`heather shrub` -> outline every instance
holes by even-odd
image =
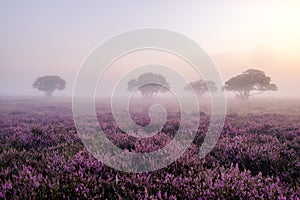
[[[197,133],[192,145],[177,161],[162,169],[153,172],[133,174],[118,171],[104,165],[93,157],[85,148],[76,132],[70,107],[67,105],[55,104],[48,107],[44,105],[37,106],[29,102],[25,103],[18,103],[18,112],[14,112],[15,106],[8,106],[0,101],[1,110],[0,117],[0,199],[145,199],[300,199],[299,181],[300,173],[300,142],[299,117],[295,115],[253,114],[231,114],[227,116],[223,131],[216,145],[206,158],[200,159],[198,155],[199,147],[202,143],[206,133],[210,116],[202,113]],[[112,118],[112,114],[105,108],[99,107],[98,121],[108,138],[121,148],[133,152],[152,152],[168,144],[177,132],[180,119],[178,113],[170,114],[164,127],[153,137],[145,139],[137,139],[128,135],[118,127]],[[139,114],[131,113],[142,126],[148,123],[147,118]]]

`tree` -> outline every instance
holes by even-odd
[[[278,89],[276,85],[272,83],[271,82],[271,78],[265,75],[264,71],[253,69],[249,69],[234,77],[228,80],[223,88],[223,90],[231,91],[235,93],[237,97],[242,99],[243,100],[248,100],[250,96],[261,94],[266,91],[277,91]],[[251,94],[251,91],[259,91],[256,93]]]
[[[47,75],[49,76],[45,76],[37,78],[35,82],[33,83],[32,87],[41,91],[45,92],[45,95],[49,97],[52,96],[53,92],[56,90],[61,90],[65,89],[66,81],[61,78],[58,76],[52,75],[54,76]]]
[[[152,72],[148,72],[141,75],[136,79],[132,79],[128,82],[128,86],[127,90],[130,91],[139,90],[144,98],[146,98],[150,99],[157,95],[159,93],[164,93],[168,91],[169,91],[169,83],[167,82],[165,77],[159,74],[151,73]]]
[[[187,91],[194,90],[198,96],[199,97],[201,97],[204,93],[209,92],[209,91],[213,93],[217,91],[217,87],[215,82],[210,80],[206,81],[202,79],[200,79],[196,81],[190,83],[184,88],[186,92]]]

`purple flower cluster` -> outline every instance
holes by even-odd
[[[300,199],[300,115],[253,114],[237,115],[231,114],[227,116],[223,131],[217,144],[205,159],[199,159],[198,154],[199,147],[203,141],[209,122],[209,116],[202,114],[196,138],[193,143],[180,159],[163,169],[149,173],[132,174],[118,171],[104,165],[97,160],[85,149],[78,136],[73,122],[71,109],[69,104],[52,102],[37,104],[31,101],[0,101],[0,199],[165,199]],[[118,128],[112,117],[111,113],[101,108],[98,112],[100,125],[111,140],[121,148],[136,152],[150,152],[162,147],[170,142],[178,130],[180,119],[178,113],[170,114],[165,125],[157,135],[151,138],[143,139],[138,139],[128,135]],[[148,117],[136,113],[135,118],[141,126],[149,122]]]

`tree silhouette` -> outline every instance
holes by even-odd
[[[199,98],[200,97],[205,93],[209,91],[213,93],[217,91],[217,87],[215,82],[210,80],[206,81],[202,79],[199,79],[199,80],[192,82],[191,82],[184,88],[186,92],[187,91],[194,90]]]
[[[47,75],[49,76],[45,76],[37,78],[35,82],[32,84],[33,88],[37,89],[44,92],[46,96],[51,97],[49,96],[53,96],[52,95],[55,90],[61,90],[65,89],[66,81],[64,80],[58,76],[52,75],[54,76]]]
[[[242,72],[242,74],[236,76],[228,80],[223,88],[223,90],[231,91],[235,93],[237,97],[242,99],[243,100],[248,100],[250,96],[261,94],[266,91],[277,91],[278,89],[276,85],[272,83],[269,82],[271,82],[271,78],[265,75],[264,71],[253,69],[249,69],[249,70]],[[257,93],[251,94],[251,91],[258,91]]]
[[[146,99],[150,99],[157,95],[159,93],[164,93],[168,91],[169,91],[169,83],[167,82],[165,77],[159,74],[151,73],[152,72],[148,72],[141,75],[136,79],[132,79],[128,82],[128,86],[127,90],[130,91],[139,90],[144,98]]]

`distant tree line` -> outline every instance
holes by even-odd
[[[249,99],[249,97],[260,94],[264,93],[266,91],[276,91],[278,90],[277,86],[273,83],[271,83],[271,78],[267,76],[263,71],[255,69],[249,69],[236,76],[229,79],[221,89],[224,91],[229,91],[233,92],[236,96],[238,98],[245,101]],[[166,78],[161,75],[148,72],[141,75],[136,79],[131,79],[128,83],[127,91],[139,90],[144,98],[152,98],[159,93],[164,93],[169,91],[169,84],[166,79]],[[218,88],[213,80],[209,80],[199,79],[186,85],[184,88],[185,91],[193,91],[197,94],[198,98],[202,96],[207,92],[215,93]]]
[[[236,96],[238,98],[245,101],[249,99],[252,96],[261,94],[267,91],[276,91],[278,90],[277,86],[273,83],[271,83],[271,78],[266,75],[263,71],[255,69],[248,69],[240,74],[227,80],[220,90],[225,91],[229,91],[233,92]],[[165,93],[169,91],[170,86],[165,77],[159,74],[149,72],[142,74],[135,79],[129,80],[127,90],[132,91],[139,90],[144,99],[151,99],[159,93]],[[44,92],[46,96],[50,97],[55,90],[64,90],[67,82],[60,77],[55,75],[48,75],[41,77],[37,78],[33,84],[33,88],[37,89]],[[184,88],[185,91],[194,91],[199,98],[208,92],[215,93],[218,89],[217,84],[212,80],[208,80],[200,79],[187,84]]]

